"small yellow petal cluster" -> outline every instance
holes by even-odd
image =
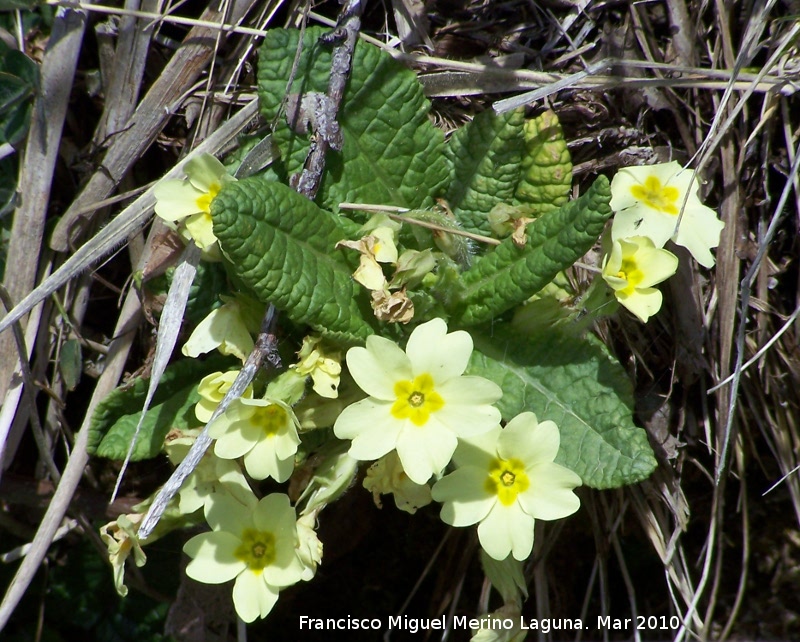
[[[100,529],[100,536],[108,549],[108,557],[113,569],[114,582],[117,593],[124,598],[128,594],[128,589],[124,582],[124,569],[125,563],[129,556],[133,555],[134,562],[137,567],[142,567],[146,562],[146,556],[142,549],[137,533],[139,525],[144,518],[144,514],[132,514],[119,516],[116,521],[108,523]]]
[[[311,376],[313,383],[313,388],[316,393],[323,397],[331,399],[337,398],[341,372],[341,351],[329,346],[319,337],[308,336],[303,339],[303,344],[298,354],[298,363],[292,366],[300,375]]]
[[[377,461],[368,468],[363,483],[363,487],[372,493],[374,502],[379,509],[383,506],[380,500],[380,494],[392,494],[398,509],[413,514],[420,508],[431,503],[432,499],[430,488],[427,484],[419,484],[410,479],[403,469],[402,464],[396,452],[392,451]]]

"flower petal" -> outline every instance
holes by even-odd
[[[198,247],[202,250],[206,250],[217,243],[217,238],[213,232],[213,224],[210,214],[202,212],[189,216],[184,222],[185,227]]]
[[[496,501],[496,497],[486,489],[485,484],[487,477],[486,470],[468,466],[458,469],[436,482],[431,491],[432,496],[435,501],[444,503],[441,513],[441,517],[444,522],[453,526],[460,527],[472,525],[485,518]]]
[[[395,400],[394,385],[399,380],[408,380],[412,379],[411,365],[405,353],[393,342],[385,338],[373,335],[367,338],[366,348],[351,348],[346,354],[346,362],[353,378],[362,390],[371,396],[384,401]]]
[[[381,425],[388,422],[394,424],[395,436],[405,423],[394,418],[391,414],[392,403],[384,401],[379,401],[372,398],[368,398],[347,406],[341,413],[334,424],[334,434],[341,439],[353,439],[365,432],[372,430],[379,430]]]
[[[252,526],[252,511],[258,500],[251,492],[246,498],[238,495],[235,497],[227,493],[220,493],[212,495],[205,504],[205,514],[206,520],[215,531],[226,531],[237,535],[247,528]]]
[[[635,236],[646,236],[652,239],[656,247],[663,247],[676,231],[677,217],[655,211],[640,205],[635,205],[616,213],[613,220],[611,235],[614,241]]]
[[[409,422],[397,438],[397,452],[406,473],[411,480],[419,484],[425,484],[432,475],[437,475],[449,464],[458,442],[454,433],[438,421],[435,415],[432,415],[424,426],[415,426]]]
[[[717,218],[716,212],[707,206],[698,203],[694,205],[687,204],[677,234],[672,238],[676,244],[687,248],[698,263],[709,269],[716,262],[709,249],[719,246],[721,231],[725,227],[725,223]]]
[[[228,425],[226,430],[216,438],[214,449],[214,454],[223,459],[237,459],[253,448],[256,441],[252,439],[248,439],[242,430],[238,430],[234,427],[243,422],[236,422]],[[222,423],[219,421],[215,421],[211,428],[217,428]]]
[[[466,368],[473,349],[473,342],[471,337],[466,331],[458,331],[447,334],[447,324],[441,318],[437,318],[420,325],[413,331],[408,341],[406,352],[411,362],[414,376],[426,373],[430,374],[438,386],[450,379],[461,375]]]
[[[399,434],[406,422],[394,418],[390,413],[390,404],[376,402],[367,399],[347,407],[339,416],[334,427],[334,432],[337,437],[344,439],[353,439],[349,453],[351,457],[360,460],[371,460],[380,458],[395,448]]]
[[[663,297],[660,291],[654,288],[636,289],[632,294],[617,293],[618,302],[625,307],[636,316],[644,323],[648,322],[649,317],[655,314],[659,311],[662,304]]]
[[[667,279],[676,273],[679,262],[677,256],[666,250],[654,248],[650,240],[639,237],[637,241],[639,246],[636,256],[637,264],[643,275],[642,280],[637,284],[636,288],[648,288]]]
[[[478,534],[481,545],[488,555],[497,560],[505,560],[511,552],[514,558],[521,561],[527,559],[533,549],[534,531],[534,519],[523,511],[516,503],[507,507],[502,505],[498,502],[478,527]]]
[[[183,551],[194,559],[187,565],[186,573],[191,578],[204,583],[216,584],[226,582],[234,578],[246,568],[246,563],[235,557],[234,552],[242,541],[232,533],[221,531],[207,533],[203,533],[192,538],[184,545]]]
[[[256,573],[247,569],[237,577],[233,589],[233,600],[237,614],[244,622],[249,623],[257,619],[266,617],[274,606],[277,601],[279,594],[277,589],[267,584],[262,573]]]
[[[183,168],[191,184],[203,193],[208,193],[212,185],[222,183],[227,172],[224,166],[217,158],[210,154],[199,154],[187,162]],[[234,177],[229,177],[228,180],[232,179]]]
[[[203,193],[196,189],[187,181],[170,179],[159,182],[154,189],[156,203],[154,208],[157,215],[164,220],[171,222],[177,222],[188,216],[196,214],[201,211],[196,201]]]
[[[277,455],[274,442],[280,437],[264,438],[245,454],[243,459],[246,471],[253,479],[262,480],[270,477],[279,482],[283,482],[289,479],[294,469],[294,454],[287,458],[281,458]]]
[[[541,462],[551,463],[557,456],[560,444],[560,433],[555,423],[551,421],[538,422],[535,413],[525,412],[516,416],[508,423],[499,437],[497,449],[500,456],[507,460],[513,457],[524,461],[526,470]]]
[[[453,459],[454,463],[459,467],[468,466],[474,466],[486,471],[490,468],[491,463],[497,456],[497,445],[499,437],[503,430],[499,424],[490,430],[479,435],[463,438],[459,440],[459,444],[454,454]]]
[[[530,486],[528,490],[518,496],[518,501],[527,513],[538,519],[549,520],[560,519],[576,512],[580,506],[580,500],[572,490],[581,484],[581,479],[576,473],[562,466],[552,463],[548,464],[542,463],[527,471],[530,481]]]
[[[436,386],[436,390],[448,404],[478,405],[496,403],[503,395],[502,389],[495,383],[479,376],[460,376],[448,380]]]

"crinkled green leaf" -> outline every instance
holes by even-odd
[[[589,334],[582,337],[552,329],[536,337],[523,337],[504,326],[494,326],[492,338],[475,334],[475,348],[468,372],[488,378],[502,387],[504,393],[497,405],[506,421],[524,411],[533,411],[539,420],[553,420],[561,431],[561,447],[556,461],[575,471],[586,485],[597,488],[609,488],[637,482],[649,476],[657,464],[644,430],[635,426],[632,419],[633,397],[631,380],[600,340]]]
[[[518,247],[509,237],[491,252],[475,260],[472,268],[463,274],[463,281],[466,287],[463,296],[463,311],[457,315],[459,324],[467,326],[487,322],[496,316],[523,302],[550,282],[558,272],[571,265],[588,251],[601,233],[606,221],[611,214],[609,182],[601,175],[584,195],[560,208],[545,214],[527,226],[528,241],[524,247]]]
[[[446,147],[446,155],[453,167],[454,176],[447,193],[448,204],[463,227],[469,231],[482,234],[492,234],[487,215],[497,203],[511,203],[514,197],[520,180],[524,149],[523,130],[523,110],[515,110],[498,116],[490,109],[479,114],[470,122],[458,129],[451,138]]]
[[[149,410],[141,427],[132,456],[133,461],[155,457],[160,451],[165,437],[171,428],[181,429],[196,427],[199,423],[194,415],[194,406],[199,400],[197,385],[204,376],[213,372],[227,369],[238,361],[229,357],[213,355],[204,360],[195,359],[183,360],[169,366],[163,374]],[[132,384],[120,387],[111,392],[97,407],[90,423],[87,448],[90,454],[123,461],[127,453],[137,425],[146,396],[149,380],[138,376]]]
[[[351,73],[339,112],[339,121],[344,137],[342,152],[327,151],[326,168],[316,201],[328,209],[335,209],[340,202],[349,201],[390,204],[413,208],[430,206],[443,192],[450,178],[450,169],[444,154],[444,134],[427,119],[430,106],[414,73],[376,47],[359,40],[355,49]],[[299,31],[277,29],[267,32],[259,52],[258,79],[262,111],[268,121],[272,123],[284,98],[296,51]],[[318,43],[323,30],[309,27],[305,32],[297,73],[289,94],[327,91],[331,66],[330,46]],[[274,133],[274,140],[281,150],[288,174],[293,175],[301,170],[309,145],[309,134],[295,134],[282,115]]]
[[[334,249],[339,240],[358,237],[358,226],[348,220],[321,209],[283,184],[253,177],[226,185],[213,201],[211,210],[215,233],[236,277],[262,301],[272,303],[296,322],[306,324],[341,341],[353,343],[361,342],[374,331],[364,319],[372,317],[368,307],[363,312],[359,307],[360,300],[366,307],[366,300],[360,287],[352,278],[353,266],[348,263],[341,250]]]
[[[554,112],[546,111],[538,117],[526,121],[524,128],[525,150],[522,161],[522,177],[516,191],[516,197],[519,202],[533,205],[537,214],[543,214],[567,203],[571,188],[572,178],[572,162],[560,124]]]

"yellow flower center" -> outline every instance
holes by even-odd
[[[275,547],[275,538],[272,533],[251,528],[245,528],[241,535],[241,544],[234,550],[234,556],[241,561],[245,562],[250,570],[259,573],[267,566],[271,565],[275,560],[276,556]]]
[[[626,258],[623,258],[620,270],[617,274],[618,277],[627,281],[627,285],[621,292],[629,295],[634,293],[635,289],[644,279],[644,275],[637,263],[631,256]]]
[[[253,424],[261,427],[266,437],[273,437],[281,431],[287,424],[287,415],[285,410],[277,404],[272,404],[265,407],[256,407],[250,421]]]
[[[676,215],[680,212],[677,206],[677,202],[679,195],[679,191],[676,187],[672,186],[663,185],[657,177],[653,176],[648,176],[644,183],[631,186],[631,194],[638,200],[648,206],[659,211],[672,215]]]
[[[515,458],[504,460],[500,458],[494,458],[491,463],[489,469],[489,474],[485,482],[485,489],[490,493],[497,496],[500,503],[506,506],[512,505],[517,499],[518,494],[527,490],[531,484],[527,475],[522,461]]]
[[[209,186],[209,191],[203,194],[196,199],[196,204],[199,210],[208,214],[210,214],[210,205],[221,189],[221,185],[216,181]]]
[[[433,378],[430,374],[425,373],[416,377],[413,381],[403,380],[395,383],[394,392],[397,398],[391,409],[392,415],[399,419],[410,419],[412,423],[420,427],[427,423],[431,413],[438,412],[444,405],[444,399],[435,391]]]

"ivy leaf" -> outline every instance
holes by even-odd
[[[602,232],[605,222],[611,214],[609,182],[601,175],[584,195],[560,208],[545,214],[526,227],[528,241],[524,247],[518,247],[510,238],[506,239],[491,252],[477,259],[472,268],[463,274],[464,292],[461,303],[463,307],[457,322],[465,326],[483,323],[523,302],[550,282],[558,272],[571,265],[588,251]]]
[[[634,424],[632,416],[633,400],[632,384],[620,364],[609,354],[605,345],[591,334],[581,337],[551,329],[537,337],[522,337],[505,326],[495,325],[492,338],[474,334],[475,348],[467,373],[485,377],[502,387],[504,393],[497,405],[506,421],[524,411],[533,411],[539,420],[553,420],[561,431],[561,447],[556,461],[576,472],[588,487],[610,488],[638,482],[648,477],[657,465],[645,431]]]
[[[365,319],[371,316],[360,287],[352,278],[353,267],[346,260],[341,250],[334,249],[338,241],[357,236],[359,227],[347,219],[323,210],[285,185],[255,177],[225,185],[212,203],[211,210],[215,234],[235,276],[263,302],[270,302],[296,322],[303,323],[344,343],[360,343],[374,331]],[[363,302],[365,310],[359,309],[359,302]]]
[[[450,181],[450,169],[444,154],[444,134],[428,120],[430,105],[415,74],[378,48],[360,41],[355,48],[351,72],[338,116],[344,139],[342,152],[329,151],[326,157],[327,166],[316,201],[324,208],[334,210],[340,202],[348,201],[390,204],[412,208],[430,207]],[[277,29],[268,31],[259,52],[258,79],[262,113],[270,123],[276,116],[283,100],[298,45],[299,31]],[[327,92],[332,56],[330,47],[319,42],[322,28],[307,28],[303,39],[296,75],[289,91],[290,99],[303,92]],[[281,152],[289,176],[301,171],[309,146],[309,135],[292,132],[282,115],[272,135]]]
[[[227,369],[239,360],[213,355],[205,360],[194,359],[182,360],[169,366],[163,374],[149,410],[141,427],[131,459],[135,461],[156,457],[161,450],[165,436],[171,428],[182,429],[196,427],[201,423],[194,417],[194,405],[201,399],[197,393],[197,385],[204,376],[213,372]],[[134,434],[146,396],[149,380],[138,376],[131,385],[120,387],[111,392],[97,407],[90,424],[87,449],[90,454],[116,460],[124,460]]]
[[[454,176],[447,193],[448,204],[464,228],[475,233],[492,234],[487,215],[496,204],[513,202],[521,176],[524,146],[523,131],[523,110],[515,110],[498,116],[490,109],[479,114],[470,122],[458,129],[452,136],[446,148],[446,155],[453,167]]]
[[[516,191],[517,202],[532,205],[537,214],[542,214],[567,204],[572,182],[572,164],[570,154],[559,122],[554,112],[548,110],[538,117],[526,121],[524,128],[525,152],[522,161],[522,177]]]

